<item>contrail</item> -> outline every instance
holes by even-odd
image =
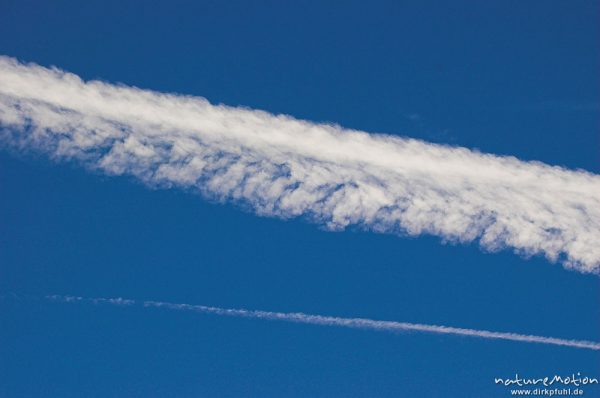
[[[301,217],[335,230],[353,226],[377,232],[409,235],[432,234],[451,242],[479,242],[484,249],[493,251],[508,248],[524,256],[540,255],[581,272],[600,274],[600,176],[581,170],[576,171],[537,162],[524,162],[515,158],[481,153],[464,148],[432,144],[417,140],[350,130],[335,125],[319,124],[256,110],[211,104],[203,98],[161,93],[95,81],[85,82],[75,75],[56,69],[21,63],[12,58],[0,57],[0,143],[11,150],[32,150],[44,153],[57,160],[76,160],[91,169],[114,175],[131,175],[151,186],[180,188],[199,193],[208,199],[238,204],[260,215],[284,218]]]
[[[280,321],[327,326],[331,326],[392,332],[404,332],[409,331],[475,337],[497,340],[503,340],[554,345],[595,350],[600,350],[600,342],[573,340],[549,337],[502,332],[498,332],[442,326],[390,321],[383,321],[361,318],[346,318],[298,313],[289,313],[262,311],[242,309],[231,309],[200,305],[182,304],[154,301],[138,301],[120,298],[89,298],[73,296],[51,295],[45,299],[70,303],[77,302],[97,304],[107,304],[121,306],[138,306],[160,308],[172,310],[188,311],[225,316]]]

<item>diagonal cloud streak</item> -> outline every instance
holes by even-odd
[[[152,186],[182,188],[197,192],[209,199],[240,204],[261,215],[285,218],[302,217],[335,230],[352,225],[372,231],[405,235],[433,234],[451,242],[478,242],[486,250],[512,249],[525,256],[540,255],[581,272],[599,274],[600,268],[600,176],[581,170],[577,171],[454,147],[432,144],[417,140],[344,129],[336,125],[318,124],[256,110],[214,105],[202,98],[160,93],[96,81],[84,82],[76,75],[31,64],[23,64],[12,58],[0,57],[0,142],[12,149],[41,151],[55,159],[77,160],[89,168],[113,175],[131,175]]]
[[[73,296],[49,295],[46,299],[68,303],[79,302],[97,304],[107,304],[121,306],[137,306],[160,308],[171,310],[189,311],[224,316],[270,320],[326,326],[331,326],[392,332],[405,332],[409,331],[475,337],[497,340],[504,340],[521,342],[546,344],[594,350],[600,350],[600,343],[582,340],[573,340],[549,337],[512,333],[460,328],[434,325],[389,321],[383,321],[361,318],[346,318],[298,313],[287,313],[239,309],[231,309],[208,306],[152,301],[138,301],[120,298],[88,298]]]

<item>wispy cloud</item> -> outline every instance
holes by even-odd
[[[317,124],[255,110],[211,104],[202,98],[160,93],[95,81],[84,82],[75,75],[30,64],[22,64],[11,58],[0,57],[0,140],[10,147],[46,152],[54,159],[75,159],[93,169],[116,175],[132,175],[153,186],[178,187],[198,192],[211,199],[240,203],[261,215],[288,218],[301,216],[332,229],[342,229],[351,225],[378,232],[413,235],[432,234],[453,242],[478,241],[488,251],[508,248],[525,255],[541,255],[582,272],[598,273],[600,266],[600,175],[542,164],[415,140],[349,130],[333,125]]]
[[[390,332],[421,332],[439,334],[474,337],[497,340],[504,340],[521,342],[546,344],[594,350],[600,350],[600,343],[591,341],[573,340],[550,337],[491,331],[412,323],[376,320],[361,318],[346,318],[298,313],[289,313],[262,311],[242,309],[231,309],[200,305],[182,304],[154,301],[140,301],[118,298],[88,298],[73,296],[52,295],[45,297],[50,300],[69,303],[78,302],[96,304],[106,304],[122,306],[138,306],[160,308],[171,310],[189,311],[224,316],[270,320],[327,326],[332,326]]]

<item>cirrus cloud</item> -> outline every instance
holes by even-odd
[[[478,242],[486,250],[510,249],[524,255],[541,255],[584,273],[600,273],[600,176],[581,170],[577,171],[509,157],[481,153],[464,148],[432,144],[417,140],[351,130],[334,125],[314,123],[252,109],[213,105],[203,98],[161,93],[96,81],[85,82],[75,75],[56,69],[21,63],[10,57],[0,57],[0,140],[9,147],[40,151],[56,159],[76,160],[90,168],[114,175],[131,175],[152,186],[177,187],[195,191],[208,198],[242,204],[260,215],[284,218],[303,217],[331,229],[343,229],[352,225],[372,231],[405,235],[431,234],[453,242]]]

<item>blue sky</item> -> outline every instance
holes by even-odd
[[[569,271],[540,257],[524,258],[506,250],[490,255],[475,245],[442,244],[439,237],[402,237],[358,231],[330,232],[306,222],[259,217],[235,205],[211,203],[192,193],[173,189],[151,189],[129,177],[110,177],[86,170],[73,162],[51,162],[46,156],[0,151],[0,294],[17,293],[21,299],[0,299],[0,396],[13,397],[190,397],[507,396],[507,389],[493,384],[493,378],[522,374],[534,377],[575,372],[600,377],[598,352],[571,348],[414,333],[393,334],[148,309],[59,304],[31,298],[52,294],[139,299],[413,322],[597,341],[600,337],[599,276]],[[236,4],[176,2],[149,5],[141,2],[3,2],[0,6],[0,53],[45,66],[54,65],[88,79],[99,79],[160,91],[203,96],[212,102],[246,106],[371,132],[384,132],[599,173],[598,150],[599,75],[598,10],[597,2],[406,2],[334,5],[320,2]]]

